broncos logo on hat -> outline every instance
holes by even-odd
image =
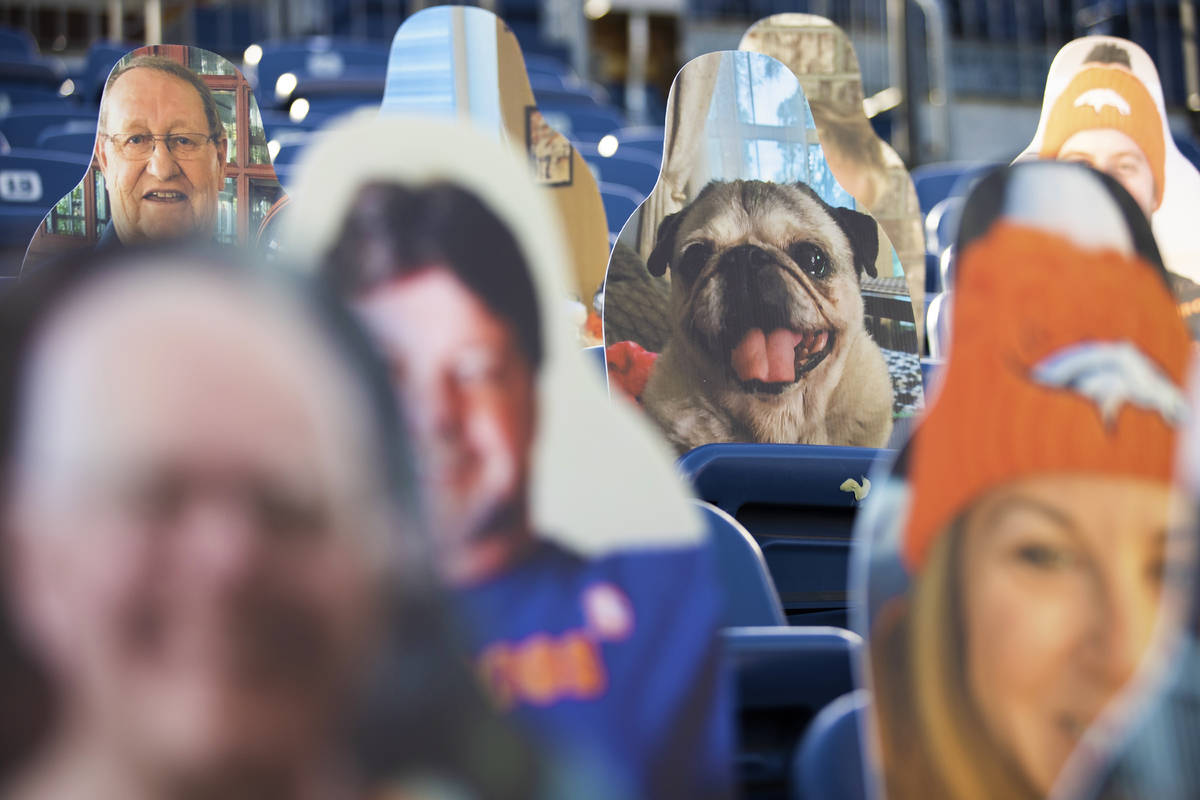
[[[1031,380],[1042,385],[1076,392],[1095,404],[1105,425],[1110,427],[1125,404],[1157,412],[1170,425],[1182,424],[1187,415],[1188,406],[1183,394],[1167,375],[1140,350],[1130,342],[1104,342],[1088,341],[1062,349],[1037,364],[1031,371]]]
[[[1123,116],[1129,116],[1132,110],[1128,101],[1112,88],[1093,88],[1082,93],[1074,101],[1074,107],[1091,106],[1098,115],[1106,106],[1112,106]]]

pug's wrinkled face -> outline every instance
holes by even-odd
[[[879,239],[873,218],[848,209],[830,207],[804,184],[784,185],[758,181],[711,182],[688,207],[664,220],[659,229],[657,244],[646,266],[655,275],[671,269],[673,325],[677,335],[683,335],[745,392],[780,394],[839,361],[849,334],[863,330],[863,305],[859,281],[863,270],[874,278]]]

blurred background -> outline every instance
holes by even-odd
[[[736,47],[749,25],[770,14],[800,11],[829,17],[850,35],[862,67],[865,111],[879,134],[893,145],[910,169],[926,166],[926,178],[947,162],[960,165],[947,174],[961,177],[962,165],[1006,161],[1026,147],[1036,128],[1047,70],[1060,45],[1086,34],[1110,34],[1132,39],[1157,63],[1175,137],[1183,153],[1196,162],[1200,91],[1194,0],[478,0],[505,20],[522,44],[534,93],[548,122],[570,138],[598,175],[613,233],[653,187],[661,154],[666,95],[677,70],[694,55]],[[380,104],[392,36],[408,16],[435,3],[428,0],[47,0],[0,3],[0,148],[9,154],[0,170],[0,241],[4,275],[13,273],[12,258],[46,212],[75,187],[84,171],[94,136],[96,106],[107,71],[131,47],[165,42],[194,45],[222,55],[241,68],[260,109],[266,142],[253,135],[246,170],[271,158],[286,188],[289,168],[311,134],[335,116],[358,106]],[[431,91],[454,91],[439,32],[429,31],[428,41],[414,40],[405,77]],[[244,234],[268,213],[273,196],[231,192],[222,209],[226,227]],[[81,185],[57,212],[66,225],[91,236],[104,217],[103,203]],[[239,97],[240,87],[220,85],[231,101],[224,110],[230,130],[260,121],[258,110]],[[931,206],[915,173],[923,212]]]

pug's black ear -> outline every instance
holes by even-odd
[[[846,208],[837,207],[832,209],[834,217],[847,236],[854,253],[855,267],[860,277],[864,270],[871,278],[878,277],[875,264],[879,249],[878,225],[872,216]]]
[[[675,242],[676,235],[684,213],[680,211],[665,217],[659,225],[656,236],[656,244],[647,261],[647,268],[651,275],[658,277],[664,275],[669,265]]]

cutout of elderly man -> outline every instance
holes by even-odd
[[[112,218],[96,247],[100,248],[168,238],[212,238],[216,229],[219,194],[223,186],[228,144],[214,95],[202,78],[178,62],[159,56],[139,56],[114,70],[107,81],[100,108],[95,160],[105,178]]]

